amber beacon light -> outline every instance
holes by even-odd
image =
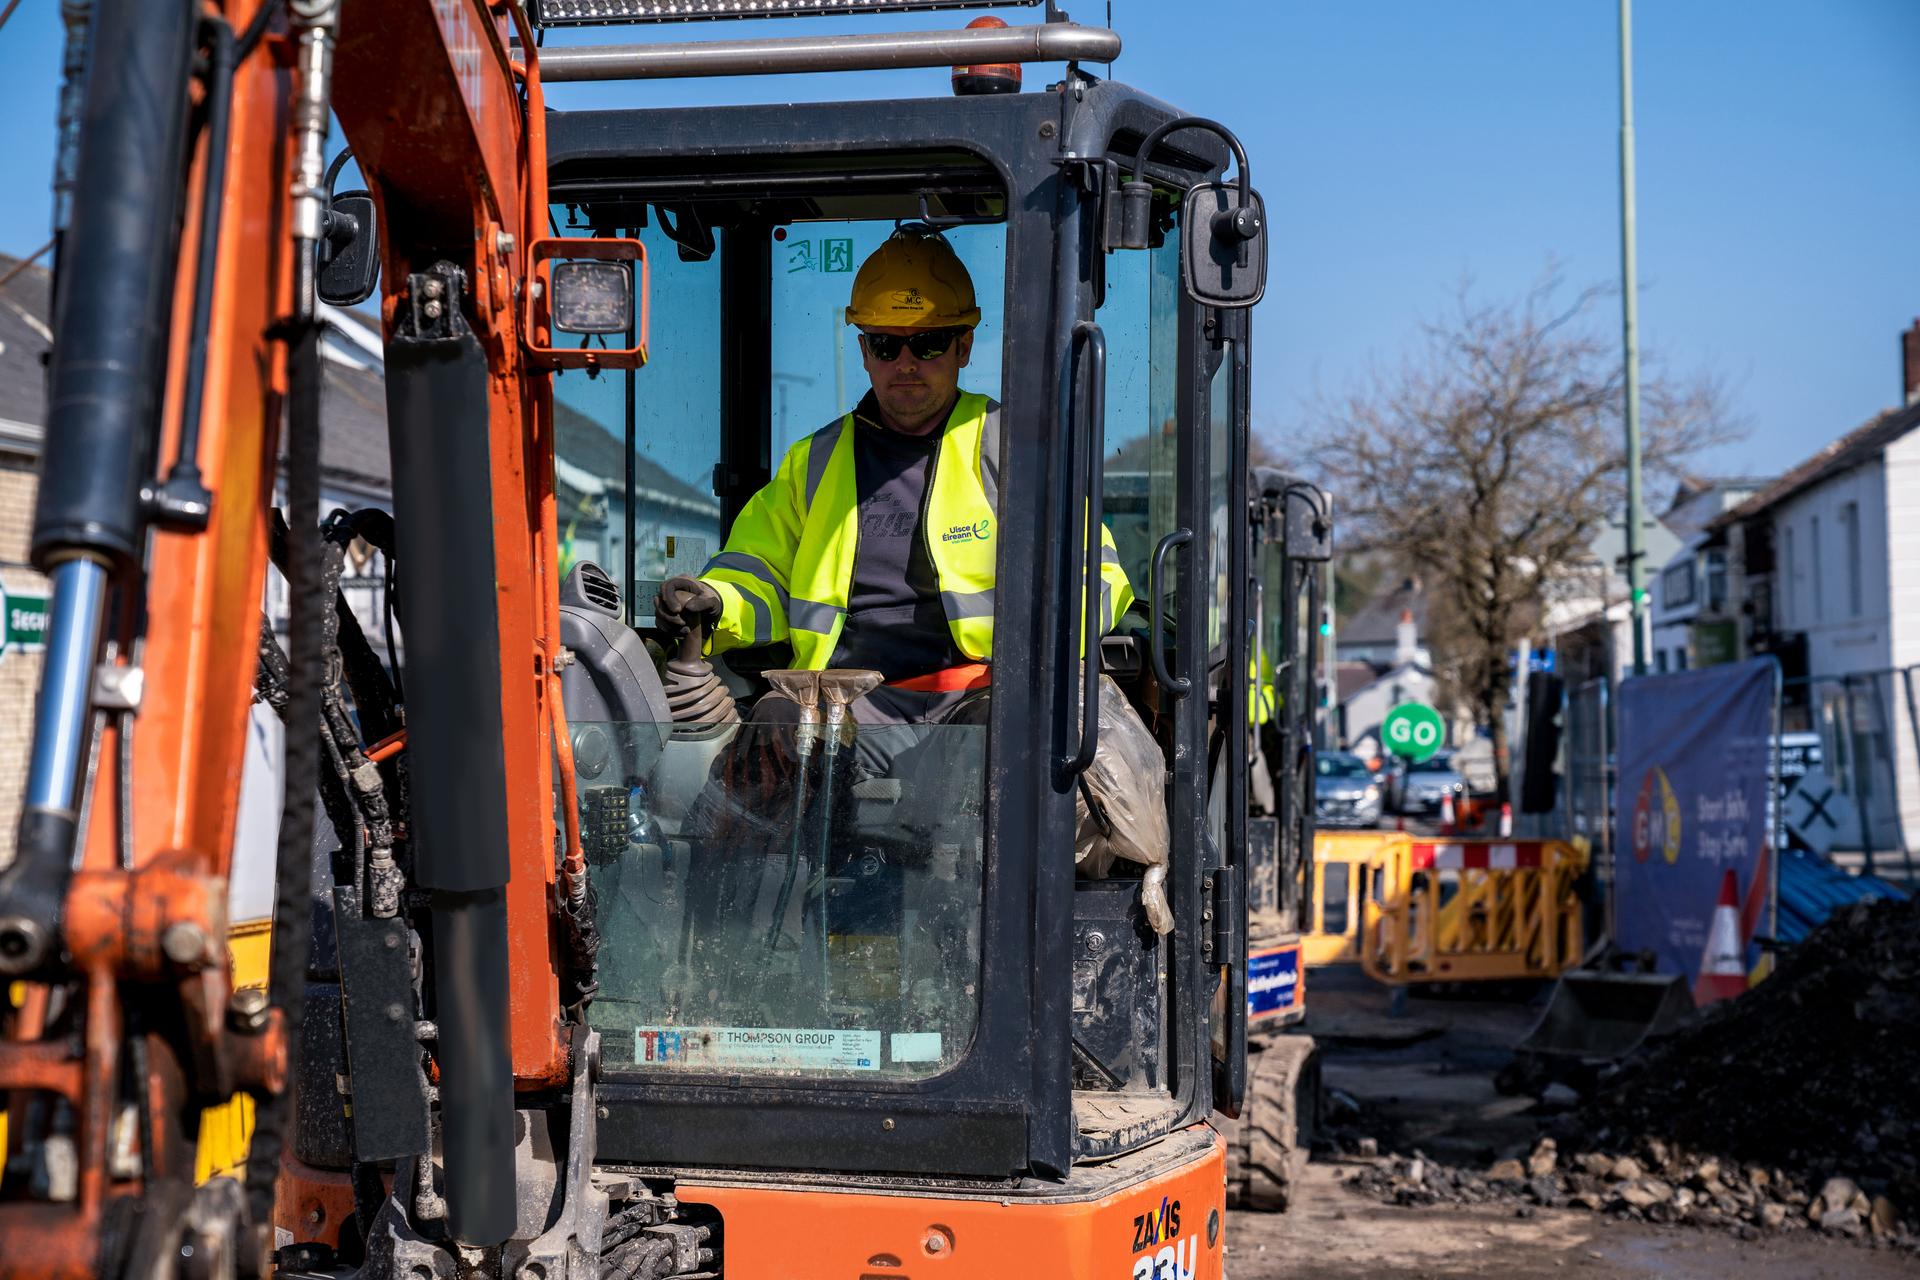
[[[1021,67],[1016,63],[956,65],[952,70],[952,90],[958,96],[1017,93],[1021,90],[1022,76]],[[1006,28],[1008,24],[996,16],[982,16],[970,22],[967,29],[994,28]]]

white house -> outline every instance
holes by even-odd
[[[1560,674],[1572,687],[1592,678],[1605,678],[1615,684],[1631,672],[1633,640],[1626,569],[1626,520],[1617,516],[1594,537],[1583,560],[1547,584],[1545,608],[1538,629],[1546,647],[1554,650]],[[1680,540],[1660,519],[1647,515],[1641,524],[1640,549],[1644,564],[1664,566],[1680,548]],[[1650,620],[1643,622],[1650,643],[1652,634]],[[1647,574],[1650,590],[1655,573]]]
[[[1909,850],[1920,857],[1920,754],[1915,747],[1920,715],[1920,327],[1919,320],[1905,341],[1904,406],[1884,413],[1831,443],[1709,526],[1727,546],[1731,594],[1738,601],[1737,656],[1770,652],[1780,661],[1784,678],[1783,729],[1821,734],[1824,771],[1851,794],[1861,815],[1854,856],[1889,874],[1907,875]]]
[[[1371,755],[1379,751],[1379,729],[1389,709],[1408,700],[1434,706],[1437,685],[1430,651],[1422,638],[1427,607],[1426,595],[1417,579],[1408,578],[1362,607],[1339,632],[1336,648],[1341,738],[1351,750]]]
[[[1714,519],[1768,486],[1772,480],[1751,478],[1700,480],[1691,478],[1683,482],[1660,522],[1680,541],[1678,549],[1649,573],[1652,622],[1650,668],[1657,673],[1733,660],[1732,624],[1719,621],[1730,601],[1726,542],[1709,529]]]

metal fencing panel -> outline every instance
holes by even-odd
[[[1920,690],[1916,690],[1916,667],[1798,678],[1783,682],[1780,730],[1783,735],[1808,735],[1808,767],[1818,769],[1849,802],[1846,818],[1831,835],[1830,857],[1845,869],[1912,882],[1915,878],[1914,844],[1920,839],[1920,758],[1915,755],[1920,738]]]
[[[1566,830],[1570,837],[1584,837],[1591,845],[1593,870],[1603,884],[1610,884],[1613,876],[1613,803],[1615,776],[1611,691],[1608,680],[1602,676],[1588,681],[1569,691],[1563,722],[1563,792]]]

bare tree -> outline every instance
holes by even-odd
[[[1483,306],[1463,286],[1447,319],[1426,326],[1422,350],[1395,370],[1377,372],[1362,391],[1316,410],[1314,454],[1341,511],[1343,549],[1383,551],[1422,569],[1433,605],[1435,656],[1443,683],[1457,692],[1491,733],[1500,792],[1505,796],[1510,766],[1504,719],[1511,679],[1509,654],[1539,618],[1547,591],[1579,564],[1597,533],[1624,501],[1623,375],[1616,333],[1602,324],[1606,289],[1588,288],[1564,304],[1561,278],[1551,270],[1521,298]],[[1649,361],[1641,386],[1644,461],[1649,473],[1667,473],[1704,447],[1733,440],[1718,385],[1709,379],[1674,380]]]

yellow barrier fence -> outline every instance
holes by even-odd
[[[1389,831],[1322,831],[1315,834],[1310,928],[1303,936],[1303,961],[1309,968],[1361,960],[1362,900],[1382,900],[1406,880],[1399,870],[1411,856],[1412,838],[1405,833]]]
[[[1385,850],[1371,871],[1382,891],[1361,897],[1358,956],[1367,974],[1380,982],[1395,984],[1554,978],[1580,961],[1585,943],[1577,881],[1588,865],[1584,851],[1561,841],[1472,840],[1412,840],[1404,850]]]

